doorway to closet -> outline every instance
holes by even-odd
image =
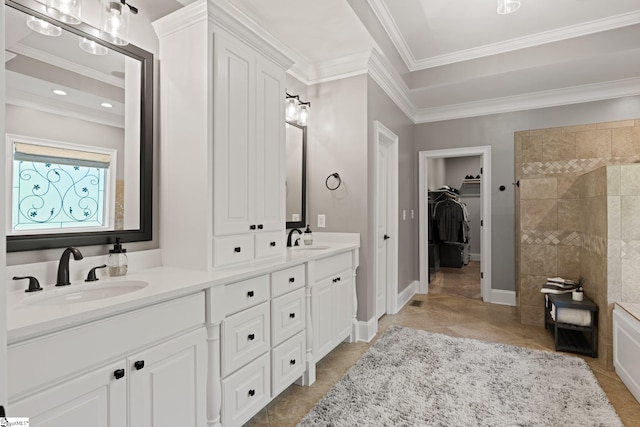
[[[420,229],[420,283],[421,293],[448,293],[491,302],[491,280],[490,161],[490,146],[426,151],[419,153]]]

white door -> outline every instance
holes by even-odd
[[[377,168],[378,172],[377,199],[378,200],[377,207],[378,216],[377,225],[377,264],[376,297],[376,317],[379,318],[386,313],[388,278],[388,241],[390,237],[388,228],[389,190],[388,180],[389,172],[389,146],[381,142],[378,146],[378,163]]]

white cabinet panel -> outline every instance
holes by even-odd
[[[275,397],[300,377],[304,373],[305,365],[304,361],[305,349],[305,332],[300,332],[289,340],[274,348],[271,353],[271,359],[272,367],[271,372],[272,380],[271,384],[272,396]]]
[[[334,291],[334,284],[330,281],[326,281],[316,285],[312,288],[312,307],[313,331],[313,355],[316,362],[326,355],[333,348],[334,338],[334,326],[335,320],[333,315]]]
[[[271,313],[272,317],[271,328],[272,345],[275,346],[279,344],[302,330],[305,326],[305,310],[304,289],[303,288],[272,300],[271,303]]]
[[[132,427],[171,427],[176,426],[193,427],[204,426],[206,422],[206,378],[203,374],[206,370],[206,332],[203,328],[191,333],[162,344],[128,358],[127,365],[131,373],[129,380],[130,386],[130,418]]]
[[[252,260],[254,256],[254,237],[250,234],[245,234],[243,235],[238,235],[215,237],[214,240],[214,265],[221,266],[235,264]]]
[[[274,231],[276,232],[257,233],[255,236],[255,259],[277,256],[282,254],[286,245],[283,231]]]
[[[306,285],[306,269],[305,264],[304,264],[271,273],[271,290],[272,298],[277,297],[293,290],[298,289]]]
[[[226,315],[229,315],[269,300],[269,275],[264,275],[242,281],[233,283],[225,286],[225,299]]]
[[[222,381],[223,404],[222,413],[223,426],[240,426],[254,415],[264,406],[268,403],[271,397],[269,383],[270,373],[269,354],[267,353],[237,372]]]
[[[265,302],[255,307],[250,308],[227,318],[223,324],[223,332],[222,371],[223,375],[227,375],[241,367],[269,349],[270,345],[270,327],[269,304]]]

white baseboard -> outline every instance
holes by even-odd
[[[496,289],[491,289],[491,303],[496,304],[514,306],[516,305],[516,295],[515,291],[500,290]]]
[[[469,254],[470,258],[470,261],[481,261],[481,254],[479,253],[471,253]]]
[[[358,335],[358,341],[370,342],[374,338],[377,333],[378,329],[378,322],[375,316],[367,321],[359,321],[358,324],[359,328]]]
[[[397,302],[396,307],[398,312],[407,304],[416,293],[419,286],[419,281],[414,281],[400,292],[397,297]],[[396,313],[391,313],[394,314]]]

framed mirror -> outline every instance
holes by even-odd
[[[306,227],[306,156],[307,128],[287,121],[286,126],[286,229]]]
[[[7,251],[11,252],[65,247],[110,244],[119,236],[123,242],[152,240],[153,114],[153,54],[133,45],[116,46],[102,40],[98,29],[83,23],[72,26],[51,19],[46,13],[44,4],[31,0],[5,0],[5,19],[6,133],[5,137],[7,185]],[[36,31],[45,26],[49,34]]]

